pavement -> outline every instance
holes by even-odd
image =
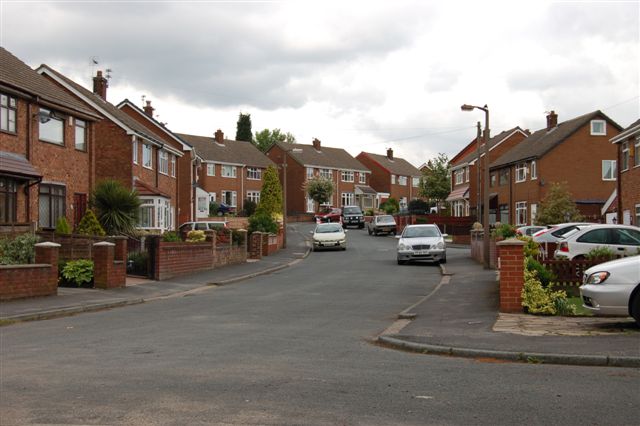
[[[442,266],[442,276],[437,288],[397,315],[399,319],[377,338],[379,344],[397,349],[423,353],[521,362],[640,368],[640,329],[631,318],[564,317],[498,313],[498,284],[496,271],[487,270],[472,260],[463,246],[451,246],[459,255],[448,256],[448,263]],[[22,321],[40,320],[148,302],[173,297],[180,297],[281,270],[299,262],[309,255],[309,246],[303,233],[304,224],[290,224],[287,233],[287,247],[270,256],[258,260],[158,281],[129,277],[125,288],[107,290],[60,288],[57,296],[26,299],[0,303],[0,326]]]

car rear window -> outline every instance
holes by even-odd
[[[343,227],[339,224],[328,224],[326,225],[318,226],[316,229],[316,233],[326,233],[341,232]]]
[[[391,224],[395,223],[394,218],[391,216],[379,216],[377,219],[378,223],[384,224],[385,223],[391,223]]]
[[[345,208],[344,209],[344,213],[347,214],[360,214],[362,213],[359,207],[347,207]]]
[[[407,227],[404,231],[402,237],[405,238],[431,237],[439,237],[441,232],[435,227]]]

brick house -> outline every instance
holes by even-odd
[[[483,139],[479,142],[475,139],[462,150],[450,161],[451,179],[451,192],[445,200],[451,204],[452,215],[456,217],[474,216],[478,218],[477,211],[482,202],[481,190],[483,183],[484,148]],[[489,160],[498,158],[525,139],[529,134],[518,126],[505,131],[489,139]],[[478,167],[478,147],[480,151],[480,167]]]
[[[222,130],[217,130],[213,137],[208,137],[183,134],[176,135],[194,148],[201,159],[201,165],[198,169],[197,174],[196,203],[196,219],[209,217],[209,202],[223,203],[238,212],[242,210],[246,199],[259,203],[263,180],[263,175],[266,168],[274,163],[250,142],[238,141],[225,139]]]
[[[616,146],[618,151],[617,174],[617,186],[616,190],[617,196],[617,223],[626,224],[633,224],[640,227],[640,118],[619,134],[611,138],[611,142]]]
[[[153,232],[162,232],[176,228],[177,222],[176,214],[178,159],[184,155],[182,149],[176,144],[167,143],[158,135],[134,119],[128,114],[107,101],[108,80],[99,70],[93,80],[93,92],[87,89],[46,65],[41,65],[37,71],[78,99],[103,118],[95,125],[95,140],[96,150],[94,174],[95,182],[107,179],[119,180],[126,188],[138,191],[142,204],[140,210],[138,228]]]
[[[358,205],[365,209],[374,208],[375,192],[369,185],[370,170],[344,150],[340,148],[322,147],[320,140],[314,139],[311,145],[280,143],[274,144],[265,154],[278,165],[286,164],[286,210],[288,215],[294,215],[304,213],[314,213],[321,208],[305,192],[304,185],[307,180],[316,177],[322,177],[330,179],[335,184],[331,200],[324,207],[333,206]],[[280,181],[284,180],[282,171]]]
[[[64,216],[72,226],[76,226],[86,211],[88,195],[93,184],[96,148],[94,143],[95,123],[101,118],[81,102],[42,76],[8,51],[0,47],[0,224],[36,224],[40,228],[55,228],[58,219]]]
[[[200,161],[194,148],[171,131],[162,123],[156,120],[153,116],[155,110],[151,105],[151,101],[147,100],[144,107],[140,108],[128,99],[125,99],[117,105],[117,108],[126,113],[132,118],[161,138],[165,145],[168,145],[182,151],[184,155],[177,157],[177,185],[175,205],[177,209],[176,216],[178,225],[187,222],[194,221],[196,217],[196,203],[195,188],[193,184],[197,179],[197,171]]]
[[[553,110],[547,115],[547,127],[537,131],[490,164],[490,174],[491,200],[489,209],[491,222],[499,221],[520,226],[534,223],[539,203],[545,197],[550,184],[557,182],[566,182],[570,192],[581,213],[589,220],[597,221],[601,219],[601,209],[616,186],[615,165],[617,156],[616,147],[609,142],[610,138],[619,134],[621,127],[603,113],[598,110],[558,124],[558,116]]]
[[[394,157],[393,150],[389,148],[386,155],[382,155],[364,152],[362,152],[355,157],[371,171],[371,185],[378,194],[378,201],[382,202],[389,198],[395,198],[399,202],[401,209],[406,208],[409,201],[419,198],[419,183],[422,172],[405,160],[401,158]]]

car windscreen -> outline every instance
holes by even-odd
[[[318,233],[330,233],[341,232],[342,230],[342,226],[338,224],[328,224],[330,225],[319,226],[317,227],[315,232]]]
[[[391,216],[380,216],[377,218],[377,222],[381,224],[385,224],[389,223],[390,224],[394,224],[395,222],[393,217]]]
[[[440,234],[437,228],[433,227],[409,227],[404,230],[402,237],[405,238],[409,238],[430,237],[440,237]]]
[[[362,214],[361,210],[357,207],[348,207],[344,208],[344,214]]]

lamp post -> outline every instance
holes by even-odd
[[[488,144],[490,136],[489,119],[489,109],[486,104],[482,107],[472,105],[464,104],[460,107],[462,111],[470,111],[477,109],[484,111],[485,115],[484,142],[484,155],[483,184],[483,226],[484,230],[483,235],[483,259],[485,269],[490,269],[489,229],[489,158],[488,160],[489,150]]]

